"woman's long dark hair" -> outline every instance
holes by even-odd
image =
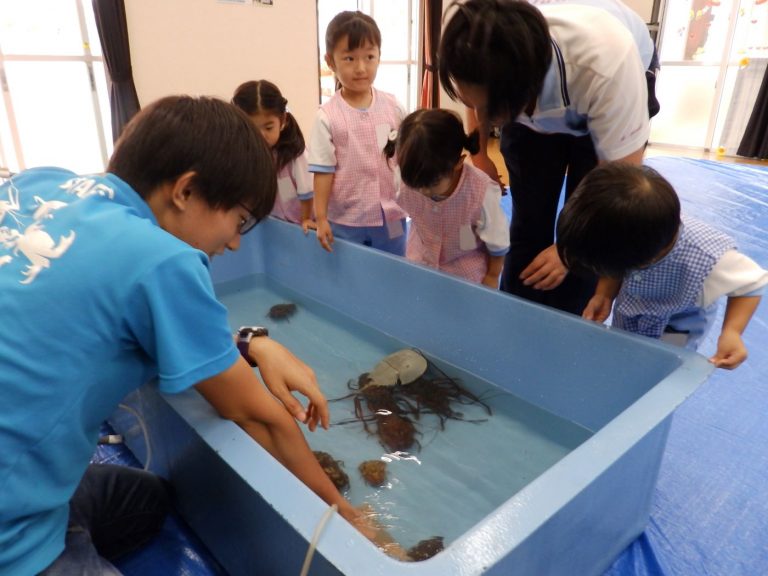
[[[304,137],[296,120],[292,114],[287,111],[287,102],[276,85],[267,80],[257,80],[243,83],[236,90],[232,100],[235,105],[249,115],[260,113],[269,113],[282,118],[285,124],[273,149],[277,172],[304,153],[306,146]]]

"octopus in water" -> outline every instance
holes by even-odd
[[[386,463],[380,460],[368,460],[361,463],[358,468],[366,483],[374,487],[378,487],[382,486],[386,483],[387,479]]]
[[[272,320],[278,321],[287,320],[297,312],[297,306],[293,303],[280,303],[282,304],[277,304],[271,307],[267,315]]]
[[[320,451],[314,451],[313,453],[324,471],[328,476],[339,491],[343,491],[349,488],[349,477],[342,469],[343,462],[334,459],[331,455],[326,452]]]
[[[432,557],[444,549],[443,537],[438,536],[427,539],[421,540],[414,546],[407,550],[407,554],[410,559],[414,561],[422,561]]]

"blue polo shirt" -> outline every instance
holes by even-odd
[[[98,437],[99,426],[127,393],[154,378],[163,392],[178,392],[229,368],[239,357],[229,332],[226,310],[215,298],[206,255],[161,229],[147,204],[128,185],[113,175],[83,177],[53,167],[25,171],[0,187],[0,479],[0,574],[34,574],[47,567],[62,552],[68,519],[68,503],[90,459]]]

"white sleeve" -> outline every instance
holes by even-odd
[[[296,192],[298,197],[303,200],[313,197],[313,178],[309,171],[308,158],[308,153],[305,149],[305,152],[293,160],[292,165],[292,177],[296,185]]]
[[[335,172],[336,163],[335,148],[331,135],[330,121],[326,113],[321,108],[317,113],[315,121],[312,128],[308,150],[309,150],[308,164],[311,172]]]
[[[642,148],[648,140],[650,133],[650,122],[648,114],[647,89],[645,71],[633,40],[627,31],[624,43],[614,48],[622,53],[614,55],[616,65],[613,70],[594,75],[586,92],[588,128],[599,159],[605,161],[618,160]]]
[[[507,253],[510,245],[509,224],[506,215],[501,207],[501,192],[497,183],[492,182],[487,185],[482,207],[482,217],[477,228],[477,235],[485,244],[491,256],[499,256]]]
[[[701,298],[703,307],[708,307],[722,296],[736,297],[746,295],[760,290],[768,284],[768,271],[763,269],[749,257],[735,250],[730,250],[725,253],[715,265],[709,275],[705,280]]]

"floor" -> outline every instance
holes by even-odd
[[[744,164],[768,167],[768,159],[764,160],[752,159],[735,156],[718,155],[717,153],[703,149],[649,144],[644,155],[648,158],[661,156],[684,157],[689,158],[711,160],[728,164]],[[499,149],[499,138],[490,138],[488,145],[488,153],[502,176],[502,180],[505,184],[509,183],[508,173]]]

